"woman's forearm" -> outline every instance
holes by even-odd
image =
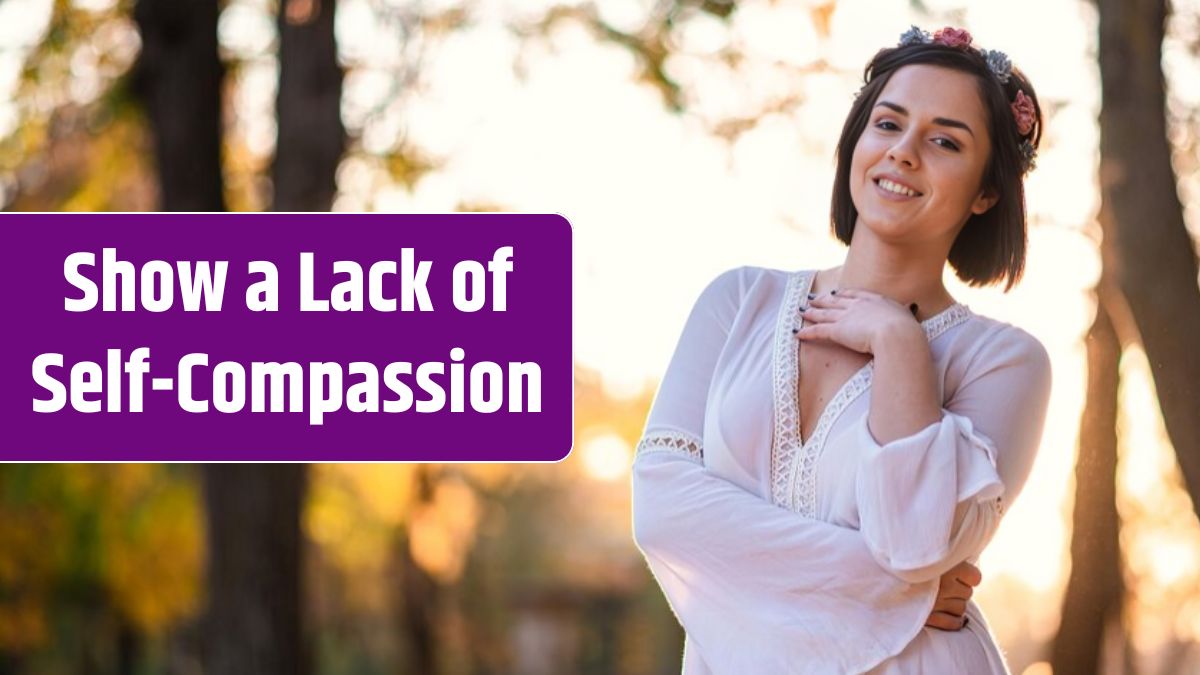
[[[890,327],[872,342],[874,361],[868,422],[870,432],[880,445],[915,433],[941,419],[941,408],[929,344],[923,328],[915,323]]]

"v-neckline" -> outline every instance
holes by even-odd
[[[848,390],[856,384],[855,380],[864,378],[873,367],[874,358],[870,359],[838,387],[834,394],[822,408],[816,418],[816,424],[812,429],[810,436],[806,441],[802,436],[802,417],[799,404],[799,369],[801,340],[794,339],[793,349],[796,353],[796,372],[792,383],[797,395],[796,420],[796,438],[802,448],[811,445],[814,438],[819,437],[822,424],[830,424],[824,418],[828,416],[836,417],[841,411],[833,409],[834,403],[849,394]],[[921,327],[925,330],[927,338],[932,340],[930,328],[938,323],[944,315],[948,315],[958,307],[966,307],[956,300],[948,307],[920,322]],[[817,271],[812,269],[806,276],[806,281],[800,293],[802,305],[815,282]],[[797,328],[804,327],[804,318],[798,312],[792,316]]]
[[[817,416],[817,421],[808,440],[802,439],[799,403],[799,341],[792,331],[804,322],[798,310],[814,282],[818,270],[805,270],[793,274],[787,285],[777,322],[775,348],[773,361],[775,390],[775,434],[772,446],[772,497],[776,504],[790,508],[809,516],[815,516],[815,464],[829,429],[848,405],[869,387],[874,363],[873,357],[839,387]],[[920,323],[930,341],[952,326],[970,317],[972,313],[966,305],[957,301]]]

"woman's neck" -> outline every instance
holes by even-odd
[[[811,292],[819,294],[842,288],[858,288],[881,294],[905,306],[914,302],[918,304],[917,318],[922,321],[943,311],[955,302],[941,282],[946,257],[939,255],[914,256],[879,247],[851,245],[845,261],[841,266],[819,271]]]

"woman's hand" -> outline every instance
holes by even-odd
[[[874,354],[873,346],[879,338],[896,330],[914,329],[920,331],[920,325],[914,318],[912,310],[883,295],[865,290],[849,288],[839,290],[834,294],[825,294],[811,298],[807,308],[800,308],[806,325],[797,332],[796,337],[803,340],[828,340],[860,353]]]
[[[972,596],[974,587],[981,583],[981,572],[976,566],[964,561],[941,576],[938,594],[932,611],[925,625],[931,627],[948,631],[956,631],[965,627],[967,620],[965,616],[966,603]]]

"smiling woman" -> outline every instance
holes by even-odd
[[[1004,277],[1007,291],[1020,279],[1025,261],[1026,231],[1023,177],[1034,167],[1034,156],[1041,137],[1041,116],[1034,89],[1001,52],[927,42],[910,30],[900,48],[881,50],[865,69],[865,84],[848,114],[837,150],[838,164],[831,209],[834,234],[849,246],[862,213],[881,228],[897,216],[879,198],[893,196],[897,185],[919,194],[902,196],[899,200],[918,212],[904,215],[904,220],[922,223],[924,237],[935,239],[959,277],[971,285],[985,285]]]
[[[1051,387],[1050,359],[1040,341],[1018,327],[977,314],[948,294],[941,279],[947,261],[968,284],[1015,283],[1023,270],[1026,240],[1023,184],[1041,133],[1034,90],[1001,52],[974,49],[969,33],[948,27],[932,36],[915,28],[872,59],[839,141],[832,214],[834,234],[850,248],[840,268],[790,271],[745,267],[726,272],[710,283],[695,303],[655,398],[632,469],[634,536],[686,633],[683,670],[686,675],[746,672],[813,673],[1008,673],[1007,665],[980,609],[970,599],[981,572],[973,566],[1027,480],[1041,439]]]

